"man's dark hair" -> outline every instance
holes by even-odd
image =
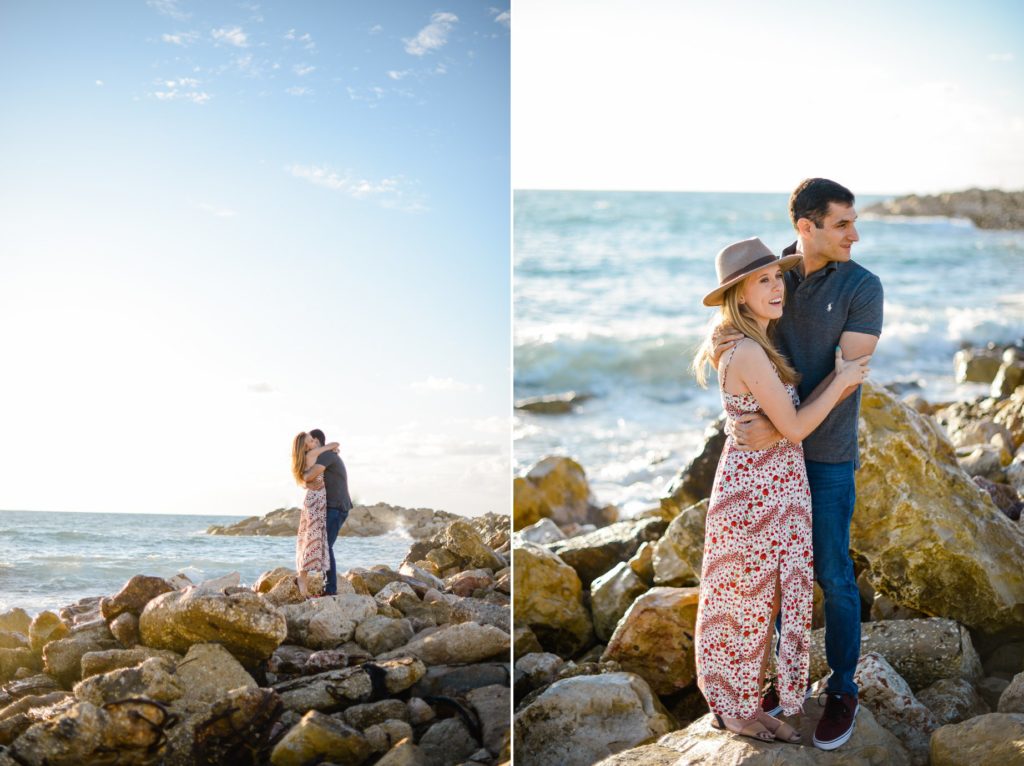
[[[309,433],[312,437],[320,441],[320,446],[324,446],[326,443],[325,434],[319,429],[312,429]]]
[[[806,218],[812,221],[817,228],[822,228],[824,219],[828,213],[829,204],[833,202],[846,206],[852,206],[855,201],[853,193],[843,186],[833,181],[822,178],[812,178],[803,180],[792,193],[789,203],[789,210],[792,223],[795,227],[799,219]]]

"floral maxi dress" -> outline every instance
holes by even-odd
[[[772,611],[777,586],[781,592],[782,630],[779,647],[777,687],[784,712],[789,716],[801,712],[809,669],[809,649],[813,600],[813,565],[811,499],[801,444],[784,440],[760,451],[740,451],[728,436],[717,468],[706,520],[695,648],[698,683],[713,712],[728,718],[753,719],[761,707],[761,665],[773,632]],[[724,406],[729,418],[760,410],[753,394],[733,395],[721,388]],[[786,385],[795,405],[799,400],[794,386]]]
[[[324,574],[329,568],[329,552],[326,527],[326,489],[323,479],[319,478],[316,482],[309,484],[304,500],[303,508],[301,512],[296,544],[296,571],[316,571]]]

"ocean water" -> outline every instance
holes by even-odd
[[[33,615],[44,609],[56,609],[88,596],[109,595],[117,592],[130,577],[141,574],[169,577],[181,571],[195,582],[239,571],[242,583],[251,585],[264,572],[279,566],[294,567],[295,538],[208,536],[204,531],[211,525],[239,522],[240,517],[218,516],[102,513],[54,513],[30,511],[0,511],[0,612],[20,606]],[[339,570],[383,564],[397,567],[413,541],[398,534],[381,537],[359,538],[340,536],[334,547]]]
[[[701,305],[702,296],[714,286],[714,255],[724,244],[757,235],[777,252],[795,239],[787,211],[788,194],[769,194],[516,191],[514,201],[514,390],[516,399],[571,390],[595,395],[572,414],[546,417],[517,411],[514,420],[514,457],[517,473],[553,453],[572,456],[583,464],[598,502],[618,504],[627,514],[656,504],[668,481],[698,450],[703,429],[722,410],[716,386],[700,390],[687,370],[693,354],[716,310]],[[976,396],[985,387],[954,384],[952,356],[964,344],[1013,341],[1024,337],[1024,231],[980,231],[965,221],[943,219],[905,220],[861,215],[853,258],[880,277],[885,290],[884,331],[872,363],[872,378],[879,383],[905,382],[931,401]],[[859,210],[882,197],[860,197],[856,203]]]

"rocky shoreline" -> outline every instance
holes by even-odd
[[[809,745],[821,708],[811,700],[795,723],[803,732],[804,745],[766,744],[713,731],[706,703],[696,686],[693,642],[707,500],[724,439],[721,419],[708,426],[703,451],[674,478],[659,506],[625,520],[591,497],[583,467],[566,457],[547,457],[514,482],[514,745],[516,764],[610,765],[733,764],[1024,764],[1024,521],[1024,354],[1018,345],[964,350],[955,358],[956,379],[989,384],[990,395],[967,402],[929,403],[915,393],[901,397],[883,386],[867,383],[862,400],[858,497],[850,538],[862,603],[862,651],[857,673],[862,708],[852,740],[831,754]],[[816,586],[811,675],[821,689],[825,672],[821,592]]]
[[[456,514],[427,508],[410,509],[383,503],[378,503],[370,506],[356,505],[351,511],[339,534],[343,537],[360,537],[379,536],[394,533],[403,534],[414,540],[427,540],[437,535],[452,521],[462,518]],[[212,525],[206,530],[209,535],[248,536],[296,536],[298,528],[301,508],[293,507],[277,509],[263,516],[253,516],[231,525]]]
[[[861,212],[888,216],[961,218],[970,220],[976,227],[983,229],[1024,229],[1024,191],[1009,192],[1000,190],[985,190],[973,188],[964,191],[934,195],[908,195],[866,206]]]
[[[0,766],[78,766],[82,764],[290,766],[337,764],[348,766],[493,766],[510,763],[510,531],[508,518],[491,514],[473,519],[456,518],[430,538],[416,541],[397,571],[383,565],[339,573],[338,594],[304,601],[297,592],[294,571],[282,567],[263,574],[252,587],[240,586],[237,573],[194,585],[183,574],[168,579],[137,574],[115,595],[91,598],[32,617],[20,608],[0,614]]]

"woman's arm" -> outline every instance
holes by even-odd
[[[800,442],[820,424],[838,402],[846,388],[852,385],[859,385],[867,375],[869,356],[847,362],[842,359],[841,350],[836,348],[836,371],[831,381],[814,399],[797,409],[793,404],[788,392],[778,376],[763,349],[756,342],[741,343],[734,353],[735,358],[730,365],[730,370],[755,397],[763,411],[777,431],[790,442]]]
[[[338,451],[340,446],[338,442],[331,442],[323,446],[315,448],[306,453],[305,464],[307,468],[313,465],[319,456],[329,451]]]
[[[322,475],[326,469],[325,466],[317,464],[307,470],[303,474],[303,481],[307,483]]]

